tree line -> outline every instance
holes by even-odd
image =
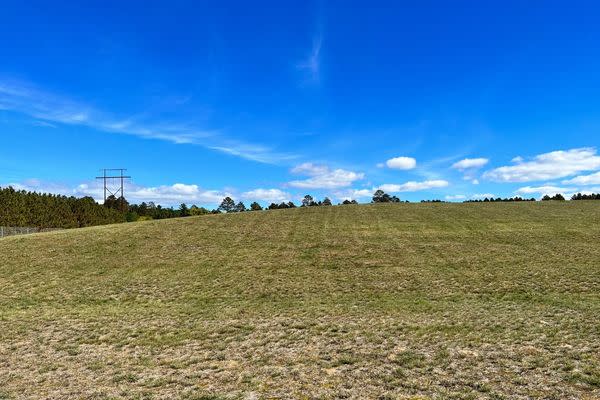
[[[230,197],[225,197],[218,208],[211,210],[193,205],[182,204],[176,209],[172,207],[164,207],[151,202],[130,205],[124,197],[109,196],[103,205],[98,204],[92,197],[77,198],[72,196],[67,196],[16,190],[12,187],[0,188],[0,226],[27,226],[41,228],[72,228],[143,220],[172,218],[211,214],[280,209],[287,209],[301,207],[332,206],[332,200],[326,197],[320,201],[308,194],[303,197],[299,206],[291,201],[271,204],[264,208],[257,202],[252,202],[248,208],[242,201],[236,202]],[[372,197],[371,203],[401,203],[400,198],[390,195],[381,190],[376,190]],[[517,196],[510,198],[487,198],[475,200],[467,200],[464,202],[511,202],[536,201],[535,198],[522,198]],[[600,194],[579,194],[572,195],[571,200],[600,200]],[[553,196],[545,195],[541,201],[565,201],[563,194],[557,194]],[[359,204],[356,200],[347,199],[337,205]],[[435,199],[421,201],[427,203],[436,203],[444,201]]]
[[[104,204],[104,207],[119,211],[124,214],[126,222],[131,222],[143,220],[164,219],[202,215],[212,213],[218,213],[217,210],[209,210],[205,208],[194,205],[188,207],[185,203],[181,204],[177,210],[172,207],[164,207],[153,202],[143,202],[139,204],[130,204],[122,197],[108,196]]]
[[[16,190],[12,187],[0,188],[0,225],[4,226],[50,228],[73,228],[122,222],[126,219],[122,212],[100,205],[91,197],[76,198],[72,196],[68,197],[63,195],[45,194],[21,190]]]
[[[152,203],[129,204],[124,197],[108,196],[103,205],[99,204],[91,197],[78,198],[69,196],[41,193],[9,188],[0,188],[0,226],[48,228],[73,228],[154,219],[161,219],[199,215],[219,212],[215,210],[210,211],[206,208],[181,204],[179,209],[168,208]]]
[[[464,203],[471,203],[476,202],[474,203],[483,202],[534,202],[537,200],[534,198],[528,198],[530,199],[518,197],[506,198],[499,198],[501,197],[495,198],[491,197],[489,198],[485,197],[484,199],[473,199],[464,201]]]
[[[124,206],[127,211],[126,216],[126,221],[134,221],[148,219],[161,219],[211,214],[282,209],[287,209],[299,207],[332,206],[333,204],[330,198],[326,197],[322,200],[316,200],[312,195],[306,194],[298,206],[292,201],[277,203],[273,202],[264,208],[256,201],[247,206],[244,202],[235,200],[228,196],[223,199],[218,208],[211,210],[193,205],[189,207],[185,204],[181,204],[178,209],[162,207],[151,202],[147,203],[143,202],[138,205],[128,205],[125,199],[111,197],[107,198],[105,206],[118,210],[122,210]],[[381,190],[376,190],[372,197],[371,203],[398,203],[403,202],[396,196],[390,195]],[[509,198],[488,198],[463,201],[467,202],[521,202],[536,201],[536,198],[524,198],[518,196]],[[583,195],[579,194],[573,196],[571,200],[600,199],[600,195]],[[541,200],[565,200],[561,193],[551,197],[546,195]],[[360,204],[355,200],[347,199],[337,205]],[[421,200],[422,203],[446,203],[436,198],[431,200]]]
[[[326,197],[322,200],[315,200],[312,196],[307,194],[303,197],[299,206],[297,206],[294,202],[290,201],[278,203],[272,203],[268,206],[263,208],[258,202],[252,202],[248,208],[242,201],[236,203],[231,197],[225,197],[218,208],[214,211],[219,212],[228,213],[250,211],[272,210],[277,209],[287,209],[299,207],[333,206],[333,204],[330,198]],[[337,205],[358,204],[357,200],[345,200]]]
[[[600,193],[585,194],[577,193],[571,197],[571,200],[600,200]]]
[[[537,200],[534,198],[529,198],[529,199],[518,197],[514,197],[512,198],[488,198],[473,200],[468,200],[464,201],[465,203],[474,202],[509,202],[530,201],[534,202]],[[579,193],[572,195],[571,201],[584,200],[600,200],[600,193],[584,194]],[[552,196],[547,194],[542,197],[541,201],[566,201],[564,195],[558,193]]]

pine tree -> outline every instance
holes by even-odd
[[[243,212],[247,210],[245,204],[241,201],[236,204],[235,209],[236,212]]]
[[[220,211],[228,213],[231,212],[235,212],[236,210],[236,205],[234,201],[234,200],[229,197],[225,197],[221,203],[218,209]]]
[[[186,204],[184,203],[182,203],[179,208],[179,214],[181,217],[185,217],[190,216],[190,212]]]

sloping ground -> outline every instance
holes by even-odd
[[[501,398],[530,399],[600,398],[600,201],[557,203],[447,204],[410,204],[325,207],[213,216],[116,225],[0,239],[0,398],[70,399],[149,398],[165,399],[274,398]]]

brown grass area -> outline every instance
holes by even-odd
[[[472,399],[600,399],[600,202],[561,203],[443,204],[407,204],[325,207],[225,215],[125,224],[0,239],[0,399],[173,399],[279,398]]]

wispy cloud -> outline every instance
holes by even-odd
[[[207,145],[208,148],[228,154],[240,157],[261,163],[272,164],[280,163],[297,159],[297,156],[293,154],[279,153],[274,152],[272,149],[266,146],[250,144],[232,140],[223,140],[219,145]]]
[[[463,152],[449,156],[442,157],[423,162],[419,164],[415,171],[419,175],[428,180],[437,180],[444,179],[444,171],[446,166],[449,162],[453,162],[460,158],[464,157]]]
[[[31,123],[31,124],[35,126],[43,127],[56,128],[56,125],[48,122],[47,121],[37,120],[36,120]]]
[[[42,90],[30,85],[19,82],[0,81],[0,109],[22,113],[36,119],[35,123],[39,125],[52,126],[56,124],[80,125],[89,127],[100,131],[130,135],[142,138],[160,140],[178,144],[188,144],[197,145],[239,157],[263,163],[277,164],[295,158],[295,155],[280,153],[267,146],[246,143],[240,140],[234,140],[223,137],[226,133],[218,129],[208,129],[198,128],[189,123],[180,121],[174,122],[170,121],[158,123],[152,123],[133,117],[120,118],[112,113],[106,112],[72,99]]]
[[[297,64],[297,68],[307,73],[308,81],[315,83],[318,83],[320,79],[321,60],[320,60],[322,44],[322,35],[319,35],[314,38],[312,48],[309,56],[304,60]]]
[[[451,168],[459,171],[463,173],[463,179],[468,180],[472,182],[472,184],[480,184],[476,176],[479,169],[483,167],[489,163],[489,159],[485,158],[466,158],[452,164]]]

